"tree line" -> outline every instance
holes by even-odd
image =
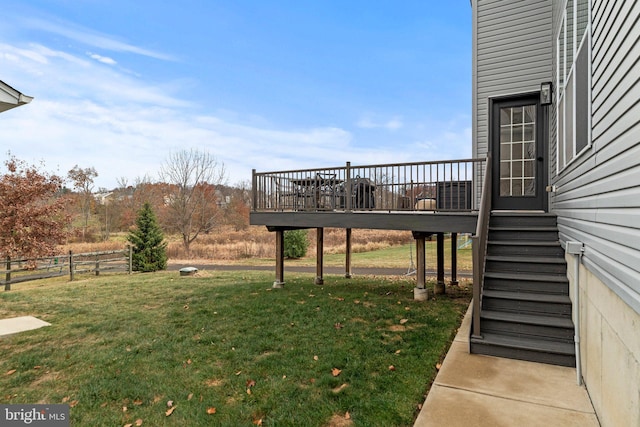
[[[112,232],[126,232],[136,228],[136,220],[143,208],[152,210],[163,233],[178,234],[187,253],[192,242],[220,225],[230,225],[239,230],[249,226],[250,184],[246,182],[228,186],[224,164],[207,151],[192,149],[171,153],[162,165],[157,178],[139,177],[129,184],[128,178],[119,178],[117,188],[109,190],[103,188],[95,189],[95,180],[99,175],[93,167],[74,166],[65,177],[45,171],[45,164],[33,165],[9,155],[4,164],[6,170],[0,177],[0,257],[38,257],[52,254],[58,245],[73,241],[93,241],[108,240]]]

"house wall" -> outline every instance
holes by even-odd
[[[636,43],[640,37],[640,4],[621,0],[593,0],[591,6],[591,83],[590,146],[564,168],[556,169],[557,137],[557,117],[554,105],[551,135],[553,160],[551,182],[557,188],[551,199],[551,211],[557,213],[561,242],[576,241],[584,243],[584,253],[580,267],[579,279],[570,275],[571,287],[580,286],[581,345],[583,377],[602,426],[640,425],[640,297],[640,176],[640,43]],[[559,33],[564,0],[554,3],[554,41]],[[573,271],[574,257],[568,255],[569,271]],[[554,66],[556,61],[554,44]]]
[[[582,376],[600,423],[603,427],[632,426],[640,426],[640,359],[640,340],[637,335],[640,328],[640,316],[584,265],[580,264],[573,255],[567,255],[568,271],[573,296],[576,283],[579,283],[580,326],[581,330],[580,341]],[[574,276],[574,267],[577,262],[580,266],[578,282]]]
[[[484,157],[488,151],[488,142],[489,98],[539,91],[542,82],[551,80],[552,74],[552,0],[526,0],[512,1],[490,0],[473,0],[473,56],[472,61],[473,107],[473,149],[474,157]]]

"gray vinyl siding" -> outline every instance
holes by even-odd
[[[640,313],[640,64],[640,26],[637,21],[640,16],[640,3],[622,0],[612,1],[593,0],[592,17],[591,148],[577,158],[556,176],[555,169],[551,180],[558,188],[551,202],[552,211],[558,215],[561,241],[576,240],[585,243],[584,265],[636,311]],[[554,40],[557,34],[559,20],[554,16]],[[556,144],[555,131],[552,127],[552,144]]]
[[[552,0],[475,0],[473,4],[473,92],[473,145],[474,156],[483,157],[488,153],[488,115],[489,98],[539,91],[541,82],[552,80],[552,45],[551,41],[552,27]]]

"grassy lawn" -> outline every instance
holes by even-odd
[[[261,272],[202,272],[198,277],[179,277],[175,272],[83,278],[74,282],[42,281],[16,285],[11,292],[0,292],[0,319],[29,314],[50,322],[52,326],[0,339],[0,403],[70,403],[72,426],[122,426],[142,419],[142,425],[209,426],[273,425],[277,426],[411,426],[436,371],[436,365],[446,351],[470,299],[470,287],[447,289],[448,294],[425,302],[413,302],[413,280],[401,278],[343,278],[327,275],[324,286],[314,286],[312,274],[288,275],[285,289],[271,290],[272,274]],[[167,416],[168,402],[173,402],[174,411]]]
[[[364,268],[369,267],[402,268],[408,269],[413,258],[414,266],[417,262],[415,244],[410,245],[397,245],[373,251],[352,253],[352,267],[359,267]],[[458,271],[472,271],[472,251],[470,246],[457,250]],[[273,266],[275,261],[273,258],[251,258],[235,261],[219,261],[220,264],[237,264],[248,265]],[[436,269],[436,239],[432,241],[427,241],[425,246],[427,269]],[[309,250],[305,258],[293,260],[285,260],[286,265],[311,266],[316,266],[315,250]],[[323,259],[325,266],[336,267],[344,267],[345,255],[341,254],[324,254]],[[451,268],[451,243],[448,238],[444,244],[445,266],[447,270]]]

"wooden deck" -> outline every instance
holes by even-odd
[[[402,230],[424,233],[475,233],[478,215],[477,211],[463,211],[459,212],[449,211],[440,212],[436,211],[417,211],[326,211],[310,212],[302,211],[250,212],[250,224],[255,225],[263,225],[272,231],[279,229],[318,228],[369,229]]]
[[[417,260],[415,298],[423,301],[428,295],[425,285],[425,239],[434,234],[437,238],[437,282],[433,292],[444,293],[444,234],[475,233],[487,164],[487,159],[462,159],[464,160],[354,166],[350,162],[341,167],[270,172],[252,172],[252,208],[249,224],[265,226],[275,233],[276,259],[274,288],[284,287],[284,232],[295,229],[316,229],[316,284],[323,284],[323,244],[324,228],[342,228],[346,230],[345,277],[351,277],[351,229],[411,230],[416,242],[416,256]],[[456,244],[452,248],[452,282],[456,284]]]

